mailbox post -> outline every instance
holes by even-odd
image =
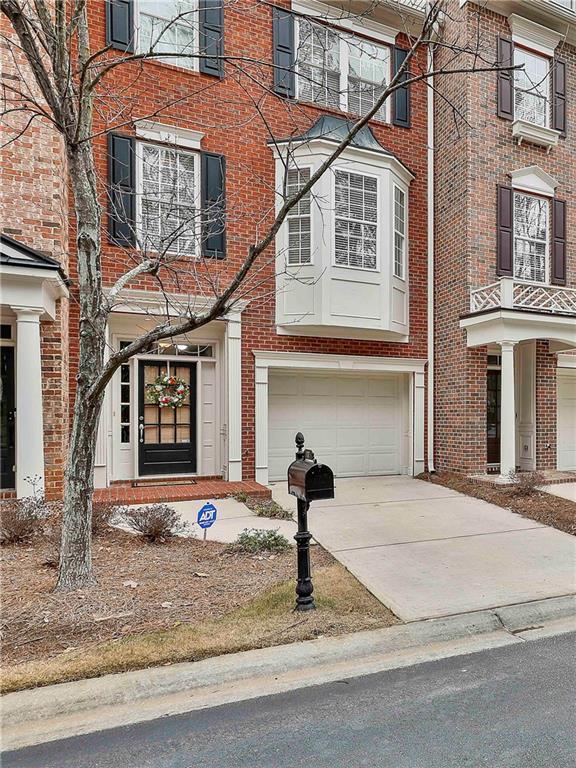
[[[297,513],[298,531],[294,538],[297,544],[297,564],[298,572],[296,590],[296,603],[295,610],[300,611],[315,610],[310,562],[310,541],[312,537],[308,529],[307,515],[311,501],[334,498],[334,483],[333,472],[328,466],[318,463],[312,451],[304,448],[304,436],[299,432],[296,436],[295,440],[297,448],[295,461],[288,467],[288,492],[297,497]]]

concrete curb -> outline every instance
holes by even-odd
[[[111,675],[8,694],[2,697],[3,749],[14,749],[41,742],[217,705],[410,665],[436,659],[520,642],[547,634],[558,634],[576,629],[576,604],[574,596],[569,596],[393,626],[389,628],[254,650],[204,660]]]

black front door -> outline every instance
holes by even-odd
[[[487,370],[487,464],[494,465],[500,464],[501,404],[501,370]]]
[[[15,485],[15,474],[14,470],[15,460],[15,398],[14,375],[14,347],[0,347],[1,400],[0,417],[0,489],[13,489]]]
[[[196,473],[196,363],[163,361],[139,361],[139,410],[138,423],[139,475],[173,475]],[[160,407],[153,399],[150,388],[158,377],[166,374],[182,379],[189,387],[188,395],[179,407]]]

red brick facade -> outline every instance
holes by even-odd
[[[470,349],[466,347],[466,331],[460,328],[460,318],[470,312],[470,290],[496,282],[496,184],[510,184],[509,172],[529,166],[538,166],[557,180],[556,196],[568,202],[567,252],[568,256],[568,286],[576,286],[576,262],[571,256],[575,246],[572,204],[576,196],[574,167],[575,157],[576,94],[574,88],[576,65],[576,50],[562,42],[557,51],[568,64],[568,136],[548,153],[546,149],[527,143],[520,146],[512,140],[510,122],[496,116],[496,75],[492,72],[439,79],[437,85],[441,97],[436,99],[435,178],[435,292],[436,314],[435,325],[436,409],[435,426],[436,468],[483,472],[486,468],[486,348]],[[555,355],[546,355],[547,342],[538,342],[536,408],[537,467],[556,468],[556,396]],[[507,17],[468,2],[462,9],[452,3],[446,31],[448,37],[472,40],[478,39],[488,61],[495,61],[498,35],[511,37]],[[436,64],[437,70],[452,54],[439,51]]]

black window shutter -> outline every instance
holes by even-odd
[[[509,120],[513,120],[514,114],[514,83],[512,70],[500,70],[497,74],[497,116]],[[512,39],[502,37],[498,37],[497,63],[499,67],[513,66],[513,54],[514,48]]]
[[[134,31],[133,8],[133,0],[107,0],[106,5],[106,43],[114,48],[127,52],[133,52],[134,48]]]
[[[203,152],[202,157],[202,215],[203,219],[202,252],[205,257],[224,259],[226,252],[225,213],[226,209],[225,190],[225,156],[213,153]]]
[[[566,285],[567,266],[566,259],[566,202],[555,198],[552,202],[552,239],[551,282],[555,284]]]
[[[393,94],[393,124],[399,126],[409,128],[411,123],[410,108],[410,93],[408,87],[405,86],[396,90]],[[404,62],[409,51],[398,47],[394,47],[393,52],[393,76],[396,74]],[[404,72],[401,77],[401,81],[405,81],[409,76],[409,72]]]
[[[558,58],[554,58],[553,62],[552,85],[552,128],[559,131],[564,137],[566,134],[566,116],[567,112],[566,101],[566,62]]]
[[[108,141],[109,207],[109,239],[117,245],[134,247],[135,243],[135,225],[134,196],[135,174],[134,141],[131,137],[114,134],[108,134]]]
[[[290,98],[295,98],[295,76],[294,71],[295,59],[294,19],[291,13],[277,7],[273,7],[273,55],[274,77],[274,91],[278,94]]]
[[[513,192],[511,187],[503,186],[499,185],[497,189],[497,274],[500,276],[513,276]]]
[[[222,78],[224,74],[224,63],[222,58],[224,54],[224,13],[223,0],[200,0],[200,52],[201,56],[199,66],[200,72]]]

